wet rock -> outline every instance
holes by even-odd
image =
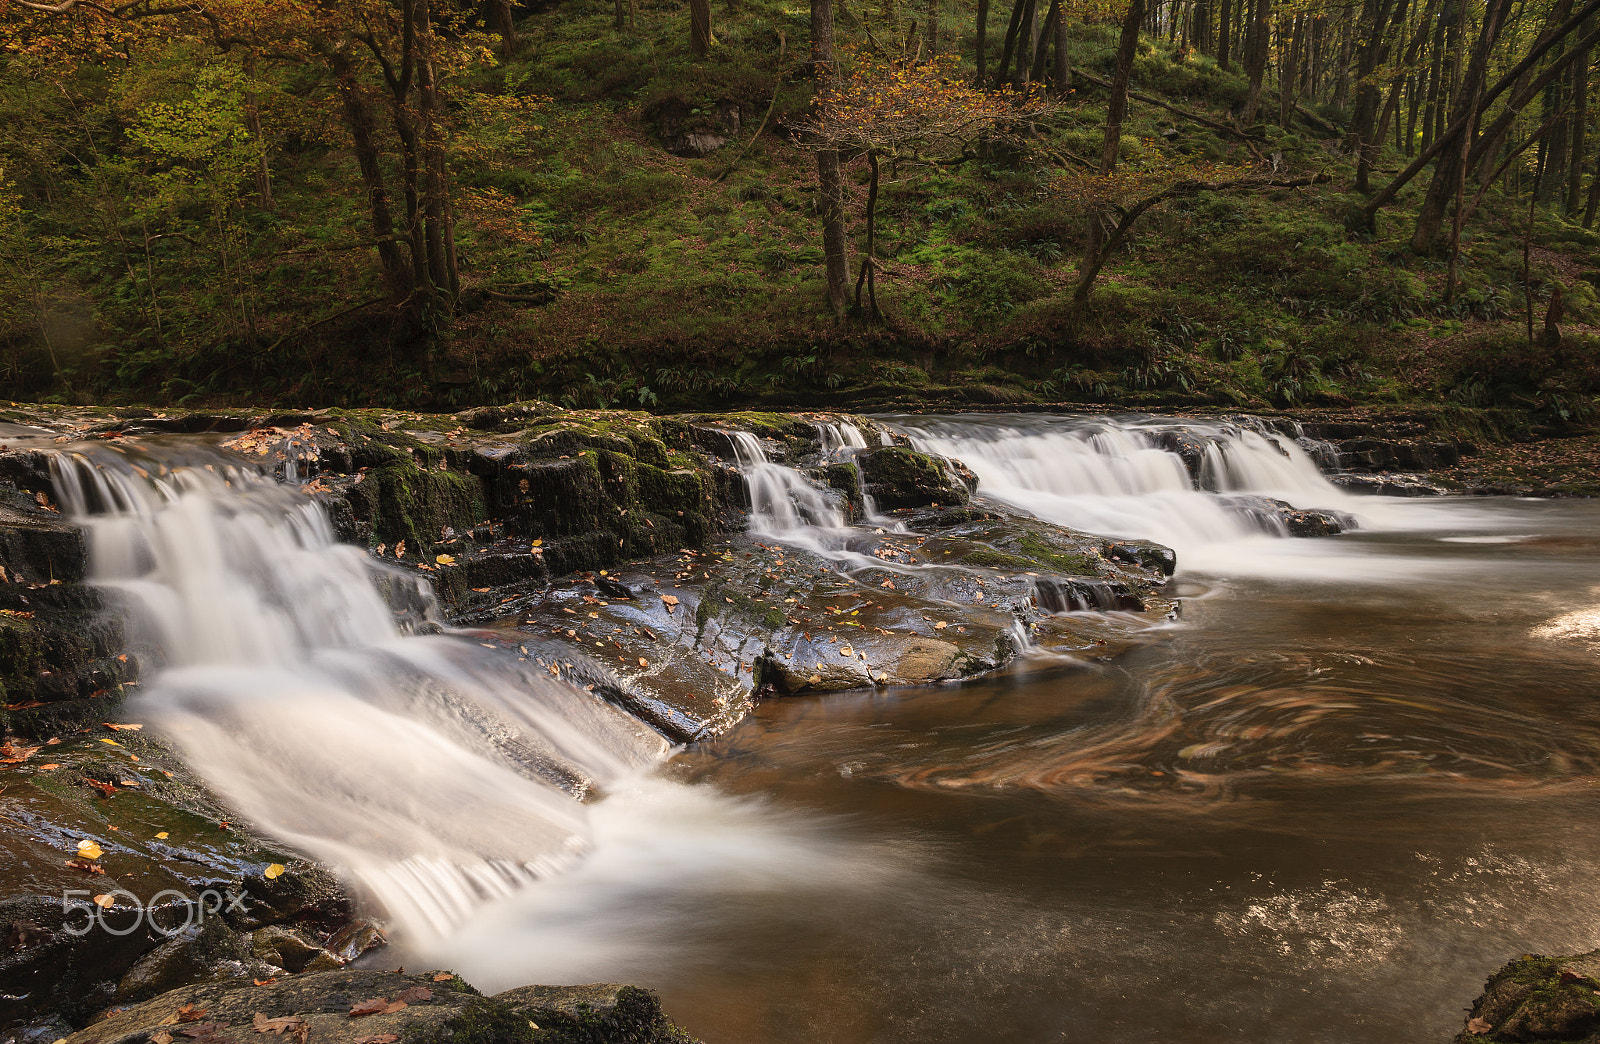
[[[73,1031],[72,1027],[59,1017],[50,1017],[25,1024],[0,1033],[0,1044],[52,1044],[70,1035]]]
[[[1249,521],[1261,532],[1274,534],[1281,533],[1296,537],[1314,537],[1331,536],[1358,528],[1358,520],[1348,513],[1325,509],[1299,509],[1286,502],[1263,496],[1243,494],[1229,494],[1217,498],[1232,514]]]
[[[301,972],[318,957],[328,952],[305,932],[278,925],[273,925],[254,931],[250,937],[250,952],[253,957],[270,962],[292,973]]]
[[[1478,1044],[1482,1042],[1591,1041],[1600,1035],[1600,950],[1568,957],[1524,956],[1507,964],[1486,981],[1484,992],[1474,1003],[1465,1026],[1455,1038],[1456,1044]]]
[[[1179,457],[1197,488],[1202,488],[1206,450],[1206,441],[1187,430],[1179,428],[1165,428],[1146,434],[1153,445]]]
[[[160,743],[140,732],[123,731],[113,748],[90,733],[47,746],[5,771],[0,797],[0,895],[0,929],[9,944],[0,947],[0,1025],[55,1009],[74,1019],[114,998],[144,995],[186,978],[252,972],[258,976],[265,965],[252,964],[230,921],[255,926],[295,911],[321,910],[336,917],[349,901],[327,887],[331,874],[296,870],[282,889],[250,888],[249,882],[267,883],[263,871],[273,863],[297,864],[280,849],[242,828]],[[100,846],[99,874],[88,873],[71,859],[84,839]],[[91,902],[97,894],[110,896],[106,909]],[[221,967],[231,961],[242,965],[235,973]],[[307,879],[324,883],[308,889]]]
[[[507,1006],[539,1027],[537,1040],[551,1044],[588,1044],[593,1041],[624,1041],[645,1044],[692,1044],[689,1038],[667,1020],[655,994],[633,986],[616,984],[592,984],[577,986],[525,986],[497,994],[490,1000]]]
[[[343,923],[350,914],[352,900],[332,872],[320,864],[305,860],[292,860],[283,864],[284,870],[273,879],[258,873],[246,877],[243,882],[245,900],[226,911],[231,923],[239,930],[248,931],[292,920],[317,920],[326,923]]]
[[[133,964],[119,981],[114,999],[116,1003],[140,1001],[192,982],[210,977],[220,962],[240,962],[245,956],[244,941],[215,918],[175,932]],[[265,970],[271,965],[260,965]]]
[[[628,986],[524,987],[487,999],[458,977],[448,972],[412,973],[348,970],[294,975],[265,985],[221,983],[199,984],[177,989],[135,1006],[113,1010],[83,1030],[66,1037],[67,1044],[147,1044],[155,1034],[229,1044],[259,1044],[265,1032],[257,1027],[265,1020],[285,1020],[285,1032],[321,1044],[356,1044],[361,1041],[405,1041],[409,1044],[618,1044],[693,1043],[665,1018],[653,993]]]
[[[341,962],[348,963],[367,953],[387,945],[387,940],[383,932],[375,926],[367,922],[357,921],[343,927],[329,937],[325,948],[328,954]]]
[[[1351,474],[1330,475],[1330,481],[1342,488],[1352,492],[1391,496],[1420,497],[1446,495],[1455,491],[1430,476],[1418,474]]]
[[[857,458],[864,483],[863,490],[883,510],[966,504],[977,484],[976,477],[963,465],[949,459],[904,448],[890,446],[863,451]]]

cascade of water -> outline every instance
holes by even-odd
[[[56,455],[52,465],[61,502],[88,531],[93,581],[120,595],[157,668],[137,709],[176,743],[192,766],[260,828],[352,875],[413,941],[439,938],[479,906],[567,863],[585,847],[590,830],[582,797],[589,788],[614,783],[665,754],[665,741],[616,709],[509,651],[493,650],[447,635],[405,635],[373,584],[381,568],[356,548],[337,544],[321,507],[297,491],[223,460],[174,466],[100,448]],[[426,584],[417,584],[416,599],[431,603]]]
[[[848,531],[844,514],[836,500],[794,469],[771,462],[757,437],[749,432],[729,432],[748,493],[751,531],[774,538],[811,543],[824,536]]]
[[[832,460],[847,459],[857,451],[868,447],[865,437],[857,426],[849,422],[820,422],[816,424],[819,434],[823,455]]]
[[[1266,552],[1281,558],[1284,549],[1263,552],[1263,542],[1288,535],[1274,499],[1301,508],[1336,510],[1363,519],[1375,514],[1372,499],[1355,499],[1330,483],[1301,442],[1250,419],[1228,422],[1142,418],[984,417],[942,418],[899,417],[894,420],[919,448],[960,459],[980,477],[979,493],[1006,501],[1048,520],[1090,532],[1155,540],[1177,549],[1181,566],[1253,570]],[[1298,549],[1302,567],[1314,553]]]

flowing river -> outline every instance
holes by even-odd
[[[571,689],[540,682],[536,715],[514,697],[528,677],[475,663],[455,638],[404,638],[374,601],[353,595],[297,630],[282,613],[338,562],[345,588],[363,586],[357,553],[333,547],[314,515],[295,515],[292,541],[236,506],[223,514],[257,520],[240,544],[283,593],[249,609],[272,616],[269,642],[208,617],[227,651],[183,648],[145,709],[177,735],[203,773],[263,826],[352,871],[411,931],[406,963],[452,967],[486,992],[528,982],[629,981],[659,989],[668,1013],[705,1042],[1192,1041],[1410,1042],[1449,1039],[1486,975],[1518,952],[1576,953],[1600,942],[1600,506],[1582,501],[1369,498],[1343,493],[1318,473],[1315,447],[1246,427],[1200,426],[1198,478],[1161,438],[1171,421],[891,417],[919,445],[964,460],[980,477],[979,493],[1088,532],[1158,540],[1177,549],[1183,612],[1161,641],[1109,663],[1022,660],[1001,674],[960,686],[765,701],[734,731],[657,763],[650,741]],[[774,538],[820,539],[844,525],[747,448],[745,467],[769,500]],[[1361,527],[1332,538],[1291,539],[1228,499],[1246,492],[1354,515]],[[212,530],[221,490],[191,478],[165,538],[188,549]],[[473,749],[463,720],[534,735],[540,772],[507,772],[505,754]],[[120,496],[148,521],[174,509],[141,499],[134,483],[79,477],[81,512]],[[106,548],[128,537],[125,520],[96,524],[103,580],[140,572]],[[603,784],[603,800],[570,808],[551,796],[580,774]],[[373,815],[393,829],[376,848],[357,841]],[[172,596],[145,592],[151,620],[172,619]],[[417,708],[447,690],[449,713]]]

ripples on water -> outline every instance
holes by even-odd
[[[1357,512],[1364,528],[1331,540],[1297,541],[1250,531],[1125,431],[1054,431],[1049,420],[1018,420],[1014,434],[977,434],[965,420],[932,430],[979,471],[986,491],[1060,522],[1179,543],[1186,613],[1166,639],[1111,664],[1031,666],[968,686],[771,701],[726,738],[681,753],[659,777],[628,775],[637,759],[583,758],[609,794],[580,816],[589,854],[569,871],[517,887],[467,918],[422,919],[406,961],[451,966],[488,991],[526,981],[635,981],[662,989],[668,1010],[707,1043],[1092,1040],[1409,1042],[1450,1037],[1484,976],[1516,952],[1569,952],[1598,944],[1600,824],[1600,510],[1585,502],[1385,502],[1346,496],[1317,477],[1300,449],[1240,435],[1207,463],[1217,488],[1280,493],[1300,506]],[[319,778],[278,764],[256,774],[208,732],[212,779],[266,823],[335,859],[349,839],[335,812],[415,806],[413,849],[461,835],[467,859],[542,851],[538,838],[479,813],[471,793],[441,808],[438,789],[375,746],[383,790],[353,780],[338,793],[278,795],[282,781]],[[369,635],[334,648],[320,635],[255,657],[339,688],[362,722],[399,716],[434,735],[442,723],[414,712],[385,675],[347,665],[398,662],[484,721],[514,717],[513,689],[464,642],[401,639],[379,608]],[[168,716],[211,732],[242,719],[239,737],[306,733],[259,684],[206,674],[202,691]],[[365,567],[319,531],[299,532],[254,571],[295,581]],[[223,496],[207,486],[192,513],[147,507],[99,525],[114,535],[147,515],[190,535]],[[1047,464],[1070,453],[1080,483],[1105,482],[1091,496],[1056,487]],[[507,775],[498,803],[540,808],[551,796]],[[165,572],[204,580],[214,573],[173,564]],[[499,752],[468,748],[498,768]],[[633,741],[610,725],[594,734]],[[325,697],[303,713],[328,715]]]

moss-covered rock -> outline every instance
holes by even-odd
[[[669,1022],[653,993],[630,986],[523,987],[487,998],[452,972],[407,973],[347,969],[291,975],[259,986],[248,980],[222,981],[183,986],[129,1008],[116,1010],[66,1039],[68,1044],[145,1044],[152,1035],[177,1024],[200,1028],[206,1041],[258,1044],[262,1036],[261,1020],[287,1020],[283,1028],[322,1044],[354,1044],[362,1040],[393,1039],[406,1044],[694,1044],[692,1038]]]
[[[864,481],[864,490],[880,509],[889,510],[920,507],[965,505],[978,481],[965,466],[945,458],[900,447],[891,446],[873,449],[862,453],[858,459]]]
[[[1465,1026],[1455,1038],[1455,1044],[1545,1041],[1585,1044],[1600,1041],[1600,950],[1564,958],[1527,954],[1507,964],[1487,980],[1483,993],[1474,1003]]]

